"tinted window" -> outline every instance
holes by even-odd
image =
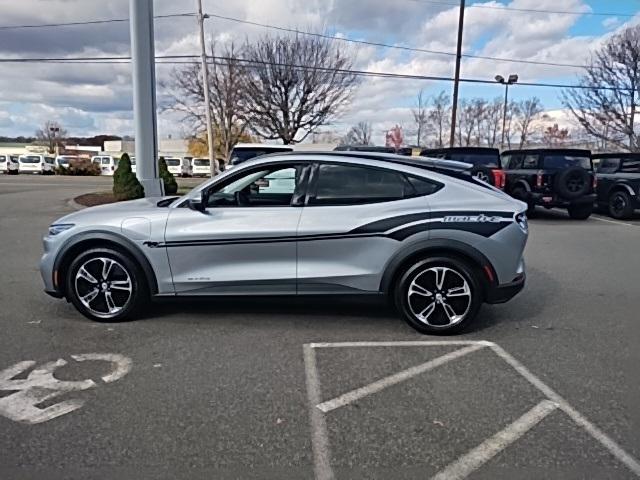
[[[524,155],[523,163],[522,164],[522,168],[527,169],[533,169],[538,168],[538,155],[536,154],[533,155],[529,154],[528,155]]]
[[[355,166],[323,164],[319,167],[315,198],[311,199],[311,204],[326,205],[347,205],[389,201],[397,200],[415,195],[413,188],[405,176],[397,172],[386,170]]]
[[[406,176],[407,179],[413,188],[414,192],[413,193],[418,196],[429,195],[434,193],[442,187],[442,185],[425,179],[411,176]]]
[[[620,170],[621,172],[630,173],[640,173],[640,160],[624,160],[622,164],[622,168]]]
[[[458,161],[469,163],[475,166],[485,166],[491,168],[500,168],[500,161],[499,156],[495,154],[473,153],[451,152],[447,157],[448,159]]]
[[[513,155],[511,156],[506,156],[505,159],[505,165],[508,161],[508,165],[507,168],[510,169],[518,169],[522,168],[523,155]]]
[[[620,165],[620,158],[602,158],[598,167],[598,173],[615,173]]]
[[[0,155],[0,163],[2,163],[6,162],[7,157],[3,155]]]
[[[193,165],[196,166],[210,166],[210,161],[207,159],[196,159],[194,160],[193,161]]]
[[[169,166],[180,166],[181,163],[179,159],[166,159],[165,161],[168,167]]]
[[[40,161],[40,157],[38,156],[23,156],[25,157],[20,157],[20,161],[23,163],[39,163]]]
[[[102,164],[105,165],[109,165],[110,163],[110,159],[107,157],[103,157],[102,160]]]
[[[570,167],[579,166],[587,170],[591,170],[591,161],[590,157],[584,157],[561,155],[545,155],[544,158],[544,168],[562,169]]]

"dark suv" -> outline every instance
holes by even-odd
[[[504,173],[501,167],[501,162],[499,150],[495,148],[481,147],[453,147],[451,148],[423,149],[419,155],[427,157],[459,161],[473,165],[471,172],[472,175],[488,183],[503,190],[505,183]]]
[[[592,213],[596,196],[595,191],[596,179],[589,150],[571,149],[530,149],[506,151],[502,153],[502,164],[505,170],[506,182],[505,191],[513,197],[526,202],[529,206],[528,214],[534,213],[536,204],[547,208],[566,208],[572,219],[587,219]]]
[[[611,216],[618,219],[625,219],[631,217],[636,209],[640,209],[640,153],[612,153],[593,155],[593,160],[597,165],[597,206],[606,209]]]

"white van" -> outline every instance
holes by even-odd
[[[38,154],[27,154],[25,155],[20,155],[18,159],[18,173],[47,174],[53,174],[54,172],[55,158],[51,156],[47,156]]]
[[[136,173],[136,163],[135,156],[130,156],[131,169],[133,173]]]
[[[117,167],[118,160],[111,156],[103,155],[93,156],[91,160],[95,163],[99,165],[101,170],[101,175],[113,176],[114,172]]]
[[[192,174],[194,177],[199,176],[210,176],[211,170],[211,166],[209,158],[194,158],[191,163],[192,163]]]
[[[60,167],[69,168],[70,164],[71,161],[75,161],[78,160],[78,156],[64,155],[60,155],[55,158],[55,167],[58,168]]]
[[[168,170],[173,176],[185,176],[184,174],[182,160],[181,158],[173,157],[166,157],[165,160]]]
[[[18,174],[18,156],[16,155],[4,154],[0,154],[0,172],[7,174]]]

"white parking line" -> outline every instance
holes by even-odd
[[[327,428],[324,415],[315,407],[321,400],[321,393],[316,362],[315,350],[308,343],[303,346],[306,377],[306,381],[312,431],[312,447],[314,459],[314,466],[315,478],[319,480],[332,480],[334,476],[331,465]]]
[[[434,369],[451,361],[459,358],[465,355],[486,347],[485,345],[478,345],[476,344],[457,350],[436,358],[424,363],[404,370],[376,381],[368,385],[353,390],[328,401],[318,404],[317,408],[325,413],[347,405],[362,398],[407,380],[413,377]]]
[[[549,400],[544,400],[530,410],[514,422],[461,457],[434,476],[431,480],[460,480],[465,478],[492,458],[517,440],[553,411],[558,408],[557,404]]]
[[[625,226],[637,227],[639,226],[631,223],[629,223],[611,219],[600,217],[601,216],[592,215],[593,216],[589,217],[602,222],[612,223]]]
[[[528,431],[553,410],[558,409],[566,414],[635,474],[640,478],[640,463],[601,430],[578,412],[564,399],[532,373],[522,364],[498,345],[489,341],[390,341],[385,342],[340,342],[334,343],[322,342],[303,345],[312,435],[312,445],[314,457],[314,470],[317,479],[327,480],[334,478],[330,457],[330,449],[325,414],[339,407],[434,368],[430,363],[442,364],[487,346],[526,380],[541,392],[547,398],[508,427],[492,437],[456,461],[434,478],[439,479],[464,478]],[[359,388],[328,401],[322,403],[315,353],[315,348],[353,347],[446,346],[449,345],[462,345],[466,347],[425,363],[374,382],[368,386]]]

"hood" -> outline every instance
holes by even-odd
[[[163,207],[158,206],[159,201],[177,197],[175,196],[155,197],[151,197],[127,201],[125,201],[85,208],[76,212],[69,214],[57,220],[53,223],[84,223],[85,220],[93,222],[99,219],[104,219],[108,217],[124,218],[137,216],[146,217],[163,212],[168,213],[168,209]]]

